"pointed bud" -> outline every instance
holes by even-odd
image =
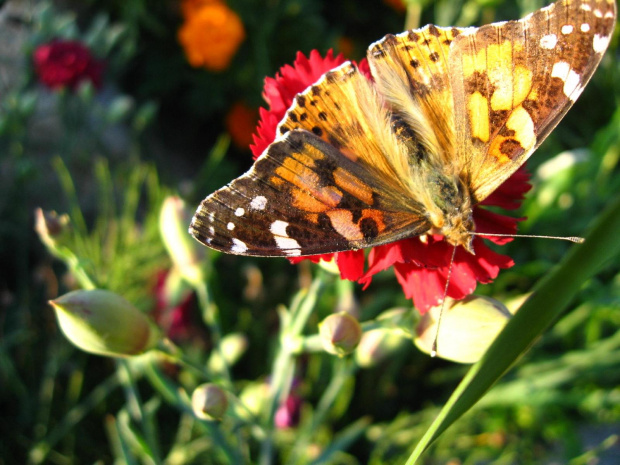
[[[333,314],[324,319],[319,325],[319,331],[323,344],[325,350],[329,353],[340,356],[344,356],[352,352],[359,344],[362,333],[361,327],[357,319],[347,313],[341,312],[342,313]]]
[[[160,333],[157,327],[141,312],[122,297],[110,291],[96,289],[94,290],[79,290],[71,292],[49,302],[54,309],[60,326],[67,339],[73,344],[86,352],[108,356],[130,356],[140,354],[155,347],[160,339]]]
[[[506,307],[500,301],[487,297],[471,295],[460,301],[447,301],[441,321],[437,342],[437,356],[442,358],[460,363],[474,363],[479,360],[512,316]],[[430,354],[437,332],[437,321],[442,307],[438,306],[433,308],[422,317],[416,329],[417,336],[414,340],[415,344],[421,351]]]
[[[40,239],[48,249],[52,253],[56,254],[59,243],[62,243],[62,240],[67,237],[70,226],[70,221],[68,215],[64,214],[59,216],[55,211],[44,211],[40,208],[35,209],[35,230],[38,234]]]
[[[196,417],[205,420],[220,420],[225,413],[228,407],[228,400],[225,391],[218,386],[212,383],[206,383],[197,387],[192,394],[191,403],[192,401],[192,408]]]
[[[175,265],[180,271],[183,277],[191,284],[196,284],[205,280],[202,265],[204,255],[204,248],[188,234],[187,229],[189,223],[192,215],[181,198],[174,196],[170,196],[165,199],[162,205],[159,221],[162,239],[170,257]]]

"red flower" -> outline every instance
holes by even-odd
[[[103,69],[103,64],[94,58],[90,50],[84,45],[77,41],[55,40],[46,44],[41,45],[34,51],[33,58],[35,71],[39,79],[43,84],[52,89],[67,87],[74,89],[83,81],[91,81],[95,87],[100,88]]]
[[[419,312],[424,313],[442,300],[453,247],[440,236],[425,236],[411,238],[372,248],[367,257],[368,269],[364,271],[366,255],[363,250],[342,252],[317,256],[292,258],[290,262],[297,263],[304,259],[309,259],[316,263],[320,260],[335,260],[342,278],[357,281],[367,287],[375,274],[392,266],[407,298],[411,298]],[[266,79],[263,95],[269,105],[269,109],[260,108],[260,120],[251,149],[256,159],[275,139],[277,125],[284,116],[296,95],[318,80],[324,73],[346,61],[341,54],[335,57],[330,50],[324,58],[314,49],[307,58],[299,52],[293,66],[285,65],[275,77]],[[457,249],[451,273],[451,277],[447,295],[458,300],[472,293],[478,283],[489,283],[496,277],[500,269],[514,266],[513,260],[488,248],[483,239],[477,235],[473,242],[475,256],[461,248]],[[491,205],[509,209],[518,209],[524,194],[532,187],[528,184],[529,175],[521,168],[482,203],[474,207],[473,215],[477,232],[493,232],[499,234],[515,234],[518,219],[505,216],[483,209],[481,205]],[[372,79],[366,59],[357,66],[367,77]],[[509,242],[511,238],[484,237],[499,245]]]

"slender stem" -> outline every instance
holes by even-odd
[[[203,280],[194,287],[197,294],[200,306],[202,311],[203,319],[209,328],[212,340],[213,349],[218,355],[222,361],[221,375],[227,389],[231,389],[232,385],[230,370],[221,346],[222,333],[219,321],[219,311],[217,306],[211,302],[207,283]]]
[[[295,341],[299,338],[315,306],[324,283],[326,274],[319,270],[318,274],[308,289],[301,290],[294,299],[289,312],[283,314],[281,318],[282,326],[278,350],[272,368],[270,380],[271,396],[265,426],[265,437],[261,444],[259,465],[272,465],[274,457],[274,422],[275,414],[280,404],[288,395],[293,378],[295,363]]]
[[[156,464],[162,463],[161,454],[159,448],[159,442],[152,421],[145,414],[141,397],[136,387],[128,362],[123,359],[119,359],[118,365],[123,375],[122,379],[125,386],[128,400],[128,408],[134,418],[140,422],[145,439],[148,445],[151,457]]]
[[[338,359],[335,364],[334,374],[329,384],[323,393],[318,403],[310,423],[301,433],[291,450],[293,451],[291,457],[287,463],[291,464],[300,463],[304,457],[303,454],[311,440],[314,434],[322,423],[329,412],[342,388],[346,381],[354,374],[358,367],[353,360],[347,359]]]

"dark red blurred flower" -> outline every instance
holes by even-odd
[[[166,285],[166,281],[170,275],[168,271],[158,273],[154,290],[155,298],[155,305],[152,316],[159,326],[170,339],[177,342],[190,339],[196,332],[196,328],[193,319],[195,307],[194,302],[194,294],[188,289],[178,289],[170,296]]]
[[[89,49],[82,42],[74,41],[54,40],[54,41],[41,45],[34,51],[33,58],[35,71],[41,83],[52,89],[67,87],[74,89],[82,82],[91,81],[95,87],[100,88],[103,70],[103,64],[94,57]]]
[[[231,137],[232,142],[239,148],[247,149],[253,140],[253,133],[258,120],[258,110],[249,106],[243,102],[239,101],[232,105],[225,118],[225,125]]]
[[[442,300],[453,247],[440,236],[415,237],[372,248],[367,257],[368,269],[364,271],[366,256],[363,250],[342,252],[308,257],[290,258],[293,263],[308,259],[314,262],[335,260],[342,278],[360,282],[366,288],[371,282],[374,275],[393,266],[397,278],[407,298],[411,298],[419,312],[424,313]],[[256,159],[274,141],[278,124],[292,103],[295,95],[314,83],[325,73],[346,61],[341,54],[335,57],[330,50],[324,58],[314,49],[307,58],[299,52],[293,65],[285,65],[274,78],[266,78],[263,95],[269,105],[269,109],[260,108],[260,119],[251,149]],[[475,237],[473,243],[476,256],[459,247],[456,252],[447,295],[458,300],[472,293],[478,283],[490,283],[498,274],[500,269],[514,266],[513,259],[490,250],[481,237]],[[474,207],[473,215],[477,232],[504,234],[515,234],[518,221],[522,220],[501,215],[482,208],[483,205],[496,206],[511,210],[519,207],[524,195],[530,188],[526,171],[522,168],[510,178],[482,203]],[[357,65],[363,74],[372,80],[367,61],[363,60]],[[511,238],[484,237],[499,245],[509,242]]]

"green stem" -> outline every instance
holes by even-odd
[[[131,414],[133,418],[139,421],[153,461],[157,464],[162,463],[161,454],[159,448],[159,444],[153,423],[147,416],[144,411],[142,399],[136,387],[129,364],[126,360],[118,359],[118,365],[121,371],[124,385],[126,389],[128,404],[128,410]]]
[[[206,280],[202,280],[201,282],[194,286],[196,292],[198,296],[199,303],[202,311],[203,319],[210,331],[214,351],[218,354],[222,362],[221,373],[217,374],[223,378],[224,386],[231,391],[232,385],[230,370],[225,355],[222,350],[221,342],[222,338],[222,333],[219,320],[219,312],[218,308],[210,299],[208,287]]]
[[[303,454],[307,451],[307,447],[310,443],[314,434],[315,434],[329,412],[346,381],[355,373],[358,367],[352,359],[338,359],[335,364],[335,372],[328,386],[323,393],[318,403],[311,422],[302,432],[292,448],[291,458],[287,462],[291,464],[299,463],[304,459]]]
[[[275,360],[272,368],[270,380],[270,389],[271,395],[267,415],[265,429],[265,437],[261,444],[259,464],[264,465],[269,465],[273,463],[274,447],[274,420],[276,411],[283,400],[288,396],[293,377],[295,364],[295,346],[294,341],[299,338],[316,304],[319,295],[325,283],[325,273],[319,270],[315,279],[308,289],[301,290],[294,299],[289,312],[281,317],[282,326],[279,346]]]

